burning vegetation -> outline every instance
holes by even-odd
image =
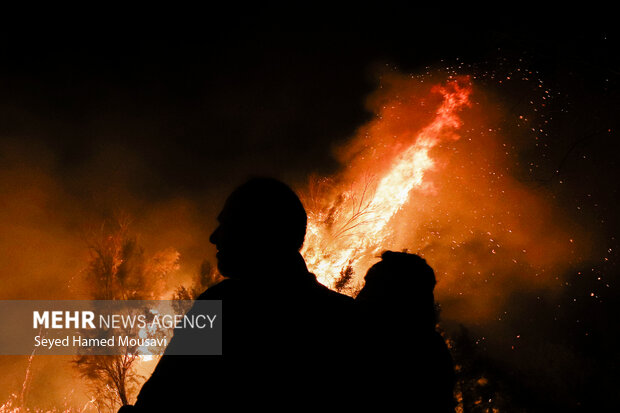
[[[380,87],[367,101],[375,116],[368,124],[362,126],[350,142],[336,151],[342,170],[330,177],[312,177],[307,186],[300,188],[309,218],[306,240],[302,251],[309,268],[325,285],[354,296],[362,285],[365,273],[384,249],[405,250],[422,255],[435,270],[438,280],[436,296],[442,307],[442,328],[456,360],[459,382],[456,391],[459,411],[502,411],[508,402],[499,382],[482,367],[484,363],[467,331],[454,326],[471,323],[476,325],[500,322],[505,315],[503,304],[518,285],[531,290],[544,290],[553,285],[569,263],[565,258],[571,255],[578,229],[568,229],[561,215],[543,191],[530,189],[515,178],[510,166],[513,147],[500,137],[509,122],[523,122],[524,115],[502,112],[492,97],[477,85],[475,76],[442,75],[408,76],[390,72],[382,77]],[[164,280],[178,277],[180,256],[176,250],[168,249],[149,257],[131,234],[127,220],[121,220],[87,240],[90,253],[87,269],[81,274],[88,279],[89,299],[191,299],[217,280],[217,274],[209,262],[204,262],[197,273],[172,286]],[[65,411],[114,411],[121,404],[131,402],[148,371],[139,365],[153,361],[127,355],[111,357],[82,357],[74,360],[75,369],[91,386],[90,400],[84,408],[56,408]],[[0,408],[0,412],[39,411],[27,402],[31,356],[22,391],[13,394]]]
[[[422,99],[417,103],[415,97],[407,96],[404,103],[401,99],[384,101],[375,121],[361,130],[362,137],[354,143],[345,161],[347,165],[342,175],[332,178],[319,178],[311,184],[307,203],[309,207],[309,221],[305,244],[302,252],[311,271],[315,273],[323,283],[332,287],[344,287],[343,280],[351,280],[351,272],[362,276],[381,251],[392,247],[398,228],[391,223],[395,215],[409,203],[413,189],[423,187],[425,174],[435,165],[430,153],[442,141],[460,139],[455,132],[462,125],[457,113],[470,103],[471,85],[468,78],[460,78],[432,88],[429,97],[431,101],[439,99],[438,106],[431,109],[433,113],[428,124],[417,130],[413,123],[400,130],[393,122],[400,123],[402,114],[396,112],[404,105],[423,108]]]

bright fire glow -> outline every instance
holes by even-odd
[[[350,266],[356,274],[389,244],[387,240],[393,235],[393,227],[388,225],[393,217],[408,201],[413,188],[422,186],[426,172],[435,165],[429,151],[444,139],[458,139],[454,132],[462,125],[457,113],[469,103],[471,89],[467,78],[448,82],[443,86],[434,87],[433,92],[442,95],[442,101],[431,122],[411,136],[399,137],[403,142],[411,142],[395,155],[384,172],[377,176],[369,175],[369,171],[360,171],[359,176],[370,176],[363,182],[347,182],[344,178],[330,188],[330,194],[322,193],[319,200],[314,199],[313,207],[308,208],[309,219],[306,240],[302,252],[310,270],[316,274],[320,281],[332,287],[343,270]],[[376,141],[376,137],[368,136],[368,141]],[[380,118],[378,123],[390,121]],[[355,168],[355,158],[350,168]]]

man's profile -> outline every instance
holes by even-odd
[[[335,385],[350,382],[345,368],[339,366],[336,358],[352,346],[350,333],[353,302],[351,298],[332,291],[317,282],[316,277],[308,271],[300,252],[306,232],[307,218],[305,210],[297,195],[285,183],[269,178],[254,178],[234,190],[227,200],[218,218],[218,226],[209,239],[217,248],[218,269],[225,279],[202,293],[199,300],[222,300],[223,356],[163,356],[151,377],[144,385],[133,408],[127,407],[120,411],[194,411],[221,408],[267,407],[273,410],[297,410],[300,406],[319,405]]]

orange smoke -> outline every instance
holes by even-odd
[[[361,128],[349,143],[336,152],[343,169],[334,176],[316,179],[302,192],[309,217],[308,231],[303,251],[309,267],[327,286],[338,287],[342,274],[353,274],[344,291],[354,295],[363,283],[363,276],[383,249],[404,250],[422,255],[436,271],[438,281],[436,296],[443,308],[442,319],[472,325],[501,319],[505,311],[511,311],[509,299],[514,292],[558,291],[566,269],[591,255],[585,245],[598,245],[592,234],[589,238],[564,216],[566,208],[556,205],[549,190],[520,181],[515,159],[527,136],[515,124],[520,114],[504,110],[488,89],[466,77],[434,79],[393,74],[383,76],[380,89],[369,98],[368,106],[376,116]],[[203,223],[214,216],[219,203],[177,198],[156,204],[135,199],[127,188],[105,190],[102,177],[93,200],[77,197],[54,175],[55,161],[47,158],[47,149],[27,148],[22,154],[15,148],[14,162],[0,164],[0,185],[6,194],[0,216],[6,236],[0,242],[4,266],[0,270],[4,282],[2,294],[6,298],[82,298],[80,272],[88,261],[87,249],[77,230],[100,222],[98,204],[119,206],[139,217],[134,225],[147,252],[173,247],[181,253],[180,269],[168,279],[170,288],[189,282],[203,259],[210,231]],[[86,403],[84,385],[73,378],[69,358],[35,359],[28,398],[33,403],[58,404],[74,387],[76,403]],[[0,364],[8,372],[0,380],[0,401],[22,385],[25,358],[3,357]],[[139,365],[146,376],[154,365],[153,361]],[[199,213],[206,203],[212,211]],[[500,325],[490,330],[499,337]],[[215,192],[204,199],[224,196]]]
[[[344,167],[342,172],[330,178],[314,179],[304,195],[309,217],[308,232],[302,252],[309,267],[323,283],[333,288],[347,271],[354,272],[346,289],[352,295],[363,285],[363,276],[384,249],[407,250],[424,256],[437,273],[438,283],[437,295],[449,318],[480,321],[496,317],[499,303],[517,288],[540,288],[550,284],[563,270],[575,237],[566,230],[567,226],[548,195],[540,190],[525,186],[511,176],[510,164],[506,157],[505,142],[519,137],[502,135],[499,126],[515,115],[498,111],[492,100],[466,77],[444,79],[440,83],[394,74],[382,78],[382,87],[368,102],[376,117],[359,130],[356,137],[337,153]]]

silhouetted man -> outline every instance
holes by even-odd
[[[387,251],[382,254],[382,260],[370,268],[365,278],[365,285],[356,298],[367,326],[364,342],[365,351],[361,363],[365,370],[365,383],[361,390],[367,397],[368,406],[392,411],[392,409],[431,412],[454,412],[453,392],[455,381],[453,363],[445,341],[436,331],[436,314],[433,291],[436,282],[433,270],[421,257],[411,254]]]
[[[231,194],[218,218],[219,225],[209,239],[217,248],[218,267],[225,280],[206,290],[198,299],[222,300],[223,356],[163,356],[152,376],[142,388],[133,411],[182,411],[259,409],[295,411],[313,406],[324,406],[327,396],[333,396],[334,387],[350,384],[348,371],[337,364],[337,359],[352,346],[350,331],[353,300],[326,288],[309,272],[299,252],[304,241],[307,219],[305,210],[297,195],[286,185],[274,179],[256,178],[242,185]]]

